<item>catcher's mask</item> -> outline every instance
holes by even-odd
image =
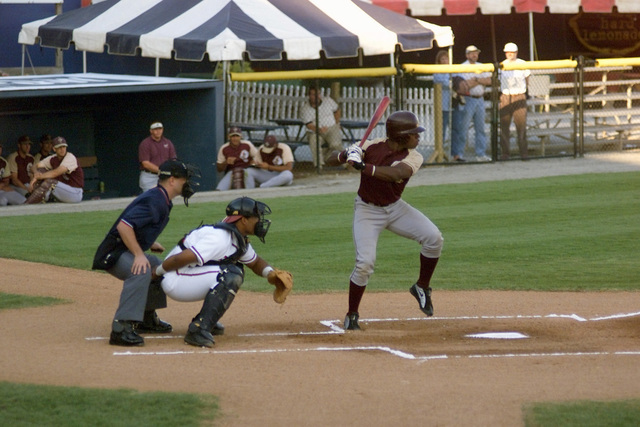
[[[166,179],[172,176],[178,178],[186,178],[186,181],[182,188],[181,195],[184,199],[185,206],[188,206],[188,199],[196,192],[196,188],[200,185],[194,179],[202,177],[201,176],[199,168],[195,165],[185,163],[178,160],[168,160],[158,167],[160,168],[159,176],[160,180]]]
[[[230,202],[226,209],[226,213],[227,217],[224,221],[228,223],[232,223],[243,217],[257,217],[259,220],[254,229],[254,235],[260,239],[264,243],[264,239],[267,233],[271,223],[271,221],[263,217],[271,213],[269,206],[262,202],[257,201],[248,197],[240,197]]]

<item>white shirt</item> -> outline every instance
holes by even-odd
[[[525,94],[527,89],[526,82],[526,78],[530,76],[531,74],[530,70],[502,70],[500,76],[501,90],[502,94],[511,95]],[[523,60],[518,58],[513,62],[520,63],[526,62]]]
[[[332,98],[328,97],[322,99],[322,101],[318,108],[318,115],[319,127],[330,127],[336,124],[334,113],[339,109],[338,105]],[[313,108],[308,102],[301,107],[301,119],[305,125],[306,124],[316,121],[316,114],[314,106]]]

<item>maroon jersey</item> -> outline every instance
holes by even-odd
[[[226,143],[221,149],[220,154],[218,157],[218,163],[223,163],[219,160],[222,158],[222,161],[230,157],[235,157],[236,159],[232,165],[227,165],[225,171],[230,171],[238,167],[243,168],[249,167],[253,158],[257,153],[257,149],[250,142],[242,140],[239,145],[235,147],[229,143]]]
[[[399,200],[409,179],[408,178],[395,182],[384,181],[361,173],[360,185],[357,193],[364,202],[380,206],[386,206]],[[363,147],[364,153],[363,158],[365,163],[377,166],[392,166],[402,161],[406,161],[415,170],[412,163],[421,164],[422,156],[414,150],[404,149],[400,151],[392,151],[386,143],[386,139],[380,139],[372,141],[366,141]],[[421,157],[413,159],[417,156]]]
[[[141,164],[144,161],[148,161],[159,167],[163,163],[168,160],[176,159],[177,157],[175,148],[171,141],[163,136],[159,141],[155,141],[149,136],[142,141],[139,146],[139,155],[140,169],[144,170]]]
[[[65,173],[55,178],[60,182],[62,182],[72,187],[79,188],[84,188],[84,174],[82,168],[78,165],[74,171],[70,173]],[[61,164],[63,159],[60,159],[56,156],[52,156],[50,162],[53,170],[55,169]]]
[[[29,173],[34,165],[34,157],[28,153],[23,159],[20,155],[15,155],[15,160],[17,167],[17,176],[20,181],[25,184],[29,183],[31,179]]]

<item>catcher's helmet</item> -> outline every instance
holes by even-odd
[[[254,234],[264,243],[264,238],[267,233],[271,223],[271,221],[264,218],[264,216],[271,213],[269,206],[262,202],[257,201],[248,197],[240,197],[230,202],[226,209],[226,213],[227,217],[224,221],[228,223],[234,223],[242,217],[255,217],[259,218],[259,222],[255,226]]]
[[[389,138],[393,139],[403,135],[425,132],[425,128],[419,125],[418,119],[416,115],[409,111],[396,111],[389,116],[386,122],[386,131]]]

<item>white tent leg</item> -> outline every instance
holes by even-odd
[[[26,45],[22,44],[22,58],[21,71],[21,75],[23,75],[24,77],[25,65],[25,55]]]
[[[159,77],[159,58],[156,58],[155,75],[155,77]]]
[[[87,73],[87,64],[86,55],[86,51],[83,51],[83,73]]]
[[[533,14],[534,13],[530,12],[528,13],[529,17],[529,48],[530,54],[529,61],[535,61],[534,54],[534,41],[533,20]]]

